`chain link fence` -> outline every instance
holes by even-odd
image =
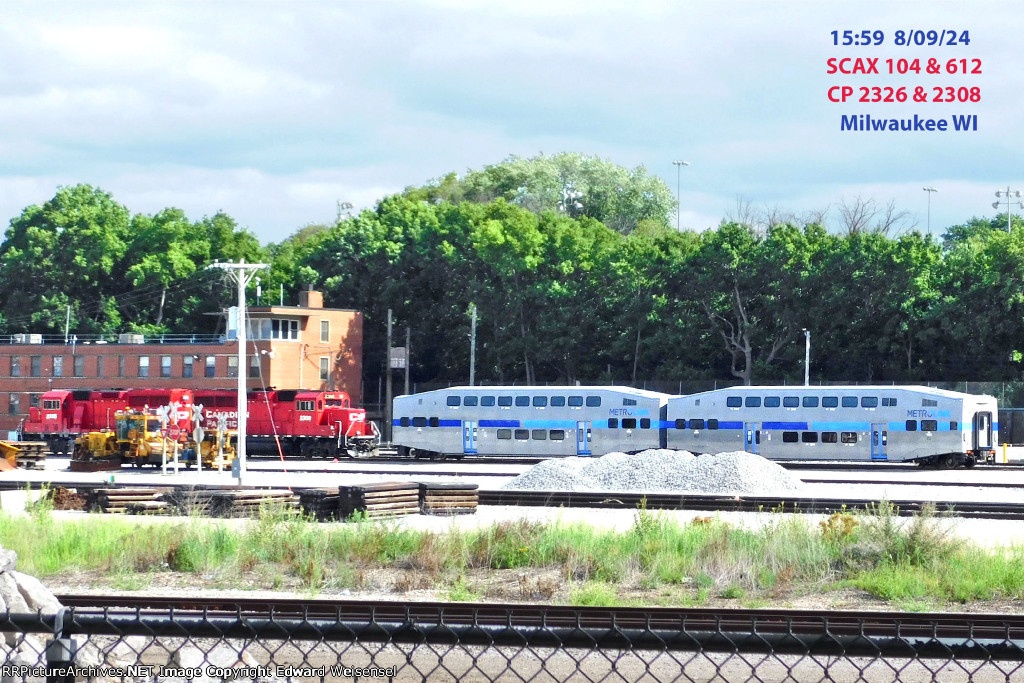
[[[644,681],[1003,681],[1024,679],[1024,618],[985,615],[931,615],[751,610],[618,609],[416,603],[337,603],[315,602],[248,607],[72,608],[53,614],[0,614],[3,639],[1,681],[412,681],[549,682]]]

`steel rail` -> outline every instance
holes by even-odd
[[[566,607],[539,605],[335,600],[235,599],[138,596],[62,595],[57,598],[72,610],[65,632],[155,636],[300,638],[496,646],[681,650],[901,657],[1024,660],[1024,616],[1020,615],[771,609],[643,608]]]
[[[784,497],[724,495],[702,495],[655,493],[557,492],[505,490],[479,490],[479,504],[488,505],[566,507],[589,507],[619,509],[644,507],[648,509],[749,512],[774,512],[824,514],[856,510],[871,510],[880,505],[880,501],[864,499],[826,498],[809,498],[796,495]],[[935,503],[937,512],[965,518],[1024,520],[1024,503],[996,503],[967,501]],[[900,516],[910,516],[921,513],[932,502],[916,500],[886,500]]]

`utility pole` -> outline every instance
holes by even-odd
[[[475,356],[476,334],[477,312],[475,303],[471,303],[471,341],[469,385],[474,387],[475,377]]]
[[[385,417],[385,433],[389,444],[392,439],[392,383],[391,360],[392,338],[392,310],[389,308],[387,312],[387,348],[385,365],[386,373],[386,394]]]
[[[930,233],[930,201],[932,193],[938,192],[937,188],[931,187],[925,187],[921,189],[926,192],[928,197],[927,208],[927,229],[929,235]]]
[[[406,330],[405,347],[405,377],[404,394],[408,396],[410,389],[410,374],[411,355],[410,336],[411,334],[410,327],[407,326]]]
[[[241,487],[246,470],[246,435],[247,407],[246,384],[247,371],[246,354],[246,313],[245,290],[257,271],[269,268],[268,264],[246,264],[242,258],[239,263],[228,263],[216,262],[209,267],[221,269],[233,279],[238,287],[238,306],[237,337],[238,344],[237,387],[237,433],[236,458],[239,464],[237,474],[237,484]]]
[[[810,339],[811,335],[810,330],[804,328],[803,332],[805,336],[805,362],[804,385],[809,387],[809,370],[810,348]]]

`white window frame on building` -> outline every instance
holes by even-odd
[[[212,355],[206,356],[205,362],[204,377],[211,378],[216,377],[216,356]]]
[[[149,356],[138,356],[138,378],[148,378],[150,374],[149,372],[150,368],[150,360]]]
[[[319,360],[319,378],[321,382],[325,382],[329,380],[330,376],[330,356],[321,356]]]
[[[238,378],[238,360],[237,356],[232,355],[227,357],[227,378]]]
[[[170,378],[171,376],[172,364],[171,355],[162,355],[161,357],[160,378]]]
[[[276,318],[271,320],[271,339],[276,340],[299,340],[299,321],[296,319],[278,319]]]
[[[52,357],[52,377],[63,377],[63,373],[64,357],[61,355],[56,355]]]
[[[261,370],[259,354],[254,354],[249,357],[249,366],[248,377],[253,379],[261,377]]]
[[[20,356],[12,356],[10,363],[10,377],[21,377],[20,362]]]
[[[193,378],[194,364],[195,357],[191,355],[183,355],[182,374],[182,378]]]
[[[104,375],[104,358],[101,354],[96,357],[96,377],[101,379]]]
[[[85,357],[80,355],[75,355],[73,358],[73,377],[84,377],[85,361]]]
[[[29,408],[39,408],[41,404],[41,398],[42,394],[36,393],[29,393]]]
[[[330,321],[326,319],[320,319],[320,343],[330,343]]]
[[[20,414],[20,394],[12,392],[9,396],[8,414],[12,415],[16,415]]]
[[[41,366],[42,356],[38,355],[30,356],[30,377],[41,377]]]
[[[125,377],[126,369],[126,355],[118,355],[118,377]]]

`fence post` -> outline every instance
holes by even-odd
[[[54,638],[47,644],[45,652],[47,667],[47,683],[74,683],[75,677],[73,669],[77,646],[74,640],[65,634],[65,618],[69,609],[62,607],[57,610],[54,620]],[[62,670],[61,676],[55,673],[58,669]]]

